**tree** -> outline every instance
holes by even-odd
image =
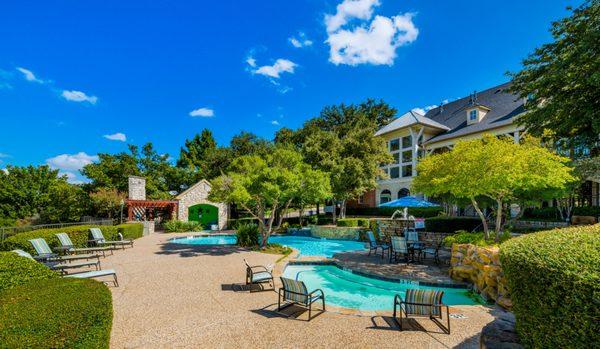
[[[101,188],[95,192],[89,194],[90,199],[92,208],[94,213],[102,217],[112,218],[116,217],[120,214],[121,204],[125,199],[126,195],[120,192],[113,188],[110,189],[106,188]]]
[[[248,132],[242,132],[232,137],[230,144],[231,150],[233,158],[248,155],[264,155],[269,152],[272,146],[270,142],[255,135],[255,134]]]
[[[99,161],[94,163],[89,164],[83,167],[81,173],[92,181],[84,187],[89,191],[94,191],[100,188],[113,188],[121,192],[128,192],[128,175],[142,176],[142,172],[139,166],[139,151],[137,146],[129,145],[129,153],[122,152],[117,154],[112,154],[102,153],[98,154]]]
[[[526,126],[529,133],[541,137],[547,129],[552,130],[558,138],[570,147],[582,146],[591,150],[593,154],[599,154],[600,115],[600,0],[586,1],[572,12],[572,16],[553,23],[551,32],[555,40],[538,48],[523,61],[523,70],[510,74],[513,80],[512,91],[529,100],[526,104],[527,112],[518,118],[518,122]]]
[[[302,161],[302,155],[296,151],[287,148],[277,147],[270,153],[261,156],[257,155],[245,155],[234,159],[227,174],[221,175],[213,181],[209,200],[217,202],[225,202],[238,205],[250,213],[259,223],[259,229],[262,238],[261,245],[265,247],[272,232],[280,227],[283,215],[279,215],[279,221],[275,222],[278,213],[285,212],[294,200],[298,199],[305,190],[313,183],[319,181],[327,182],[327,176],[320,171],[312,169]],[[318,189],[313,192],[316,196],[327,193],[327,185],[323,184],[323,190]]]
[[[218,148],[212,133],[209,129],[203,129],[201,134],[196,134],[193,139],[185,141],[185,146],[180,149],[180,156],[177,162],[177,166],[183,168],[191,168],[204,174],[207,169],[207,157]]]
[[[389,107],[383,102],[376,104],[370,100],[358,106],[351,105],[332,106],[324,108],[319,117],[308,121],[298,133],[306,135],[302,150],[307,162],[315,168],[329,173],[333,194],[334,207],[337,202],[341,203],[340,217],[345,218],[345,209],[347,200],[357,198],[365,192],[376,187],[378,177],[384,176],[384,172],[380,168],[380,164],[392,161],[384,140],[374,135],[379,127],[389,121],[395,110]],[[333,214],[334,223],[336,219],[335,208]]]
[[[68,183],[65,178],[58,178],[48,189],[48,203],[39,208],[40,220],[45,223],[55,223],[76,222],[80,221],[81,217],[87,209],[88,196],[80,186]]]
[[[488,135],[480,139],[458,142],[451,151],[426,157],[417,166],[417,175],[412,182],[413,190],[430,196],[448,195],[469,200],[481,219],[486,239],[489,239],[488,225],[479,203],[482,197],[492,200],[496,206],[496,238],[503,227],[503,210],[506,204],[535,196],[539,194],[560,196],[575,179],[571,168],[566,165],[569,160],[553,153],[532,140],[527,140],[522,144],[516,144],[511,140]]]

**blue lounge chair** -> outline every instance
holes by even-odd
[[[42,238],[30,239],[29,241],[33,246],[36,251],[37,255],[34,259],[38,259],[44,261],[62,261],[60,262],[79,260],[87,260],[95,258],[99,260],[99,255],[95,254],[64,255],[64,256],[59,255],[53,252],[47,242]]]
[[[438,325],[443,331],[450,335],[450,328],[449,307],[442,302],[443,292],[444,291],[436,290],[407,289],[404,301],[400,295],[396,295],[394,298],[394,307],[393,318],[398,324],[401,331],[403,329],[402,320],[402,314],[403,312],[408,319],[408,316],[415,316],[428,317]],[[442,315],[444,307],[446,311],[447,325],[445,328],[437,319],[442,320]],[[399,314],[399,321],[397,315],[397,314]]]
[[[99,246],[121,246],[124,250],[127,245],[133,248],[133,240],[119,240],[109,241],[104,238],[102,231],[98,228],[90,228],[89,230],[92,236],[91,242],[92,242]]]
[[[376,240],[372,231],[367,231],[367,236],[369,240],[369,254],[368,254],[370,257],[371,252],[375,250],[375,255],[377,254],[377,250],[380,249],[382,250],[382,260],[384,257],[385,251],[389,252],[390,248],[391,247],[387,244],[383,243],[378,243]]]
[[[248,262],[244,258],[244,262],[246,266],[246,285],[254,284],[261,285],[265,283],[269,283],[274,289],[274,285],[272,271],[270,268],[263,266],[258,265],[256,266],[250,266]]]

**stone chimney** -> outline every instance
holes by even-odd
[[[132,176],[128,176],[128,185],[129,193],[128,198],[131,200],[146,200],[146,192],[145,187],[146,181],[144,177]]]

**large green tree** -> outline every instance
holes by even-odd
[[[599,136],[600,132],[600,0],[588,0],[574,10],[571,16],[553,23],[551,30],[554,41],[538,48],[523,61],[523,70],[510,74],[513,79],[512,90],[529,100],[526,104],[527,112],[518,119],[533,135],[542,136],[546,130],[552,130],[558,140],[569,147],[586,147],[596,154],[600,152]]]
[[[201,134],[197,134],[190,140],[186,140],[184,147],[181,148],[180,152],[180,156],[177,162],[177,167],[190,168],[203,173],[207,171],[207,157],[216,150],[217,145],[212,133],[209,129],[203,129]]]
[[[413,190],[430,196],[443,195],[451,195],[457,198],[468,199],[481,219],[486,239],[489,238],[488,225],[480,204],[481,198],[487,198],[496,204],[496,234],[502,229],[503,210],[508,203],[520,203],[536,195],[561,197],[575,179],[572,173],[572,169],[566,165],[569,159],[557,155],[532,140],[527,140],[522,144],[517,144],[511,139],[502,139],[489,135],[481,139],[458,142],[452,150],[448,152],[429,156],[421,160],[417,167],[417,175],[412,182]]]
[[[247,211],[259,221],[259,228],[262,238],[262,247],[266,246],[270,234],[280,226],[282,221],[281,213],[286,211],[294,200],[298,200],[306,194],[307,190],[311,192],[311,200],[323,200],[329,195],[328,178],[323,172],[311,168],[303,162],[302,155],[296,151],[288,148],[277,147],[271,152],[262,156],[256,155],[245,155],[234,159],[227,173],[213,180],[213,184],[209,198],[211,201],[235,204]],[[319,187],[315,187],[313,183],[320,183]],[[281,218],[276,222],[277,216]]]

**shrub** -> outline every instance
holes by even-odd
[[[534,220],[539,219],[537,220],[556,221],[560,221],[559,213],[556,207],[535,208],[529,207],[524,210],[522,218],[525,219]]]
[[[191,221],[187,222],[176,220],[172,220],[164,223],[163,225],[165,232],[169,233],[174,232],[191,232],[202,231],[203,229],[202,225],[198,222]]]
[[[239,226],[236,233],[237,237],[237,245],[244,247],[254,246],[258,246],[259,242],[259,232],[258,225],[251,223],[247,223]]]
[[[583,206],[581,207],[574,207],[573,211],[573,215],[582,216],[596,216],[596,217],[600,216],[600,206]]]
[[[11,218],[4,218],[0,217],[0,227],[10,227],[15,226],[16,222],[16,220]]]
[[[50,270],[49,268],[40,263],[28,258],[22,257],[12,252],[0,252],[0,292],[5,289],[15,287],[33,281],[60,277],[58,273]]]
[[[402,210],[402,208],[390,207],[370,207],[354,208],[348,207],[346,211],[347,215],[360,216],[369,216],[390,217],[397,210]],[[443,212],[443,208],[439,207],[423,207],[419,208],[415,207],[416,208],[408,208],[408,214],[413,216],[417,218],[424,218],[435,217],[439,215]]]
[[[98,227],[102,230],[104,237],[108,240],[114,240],[118,239],[117,233],[121,233],[125,239],[135,239],[141,237],[143,233],[143,225],[140,223],[129,223],[113,226],[96,226],[86,225],[65,227],[61,228],[45,229],[40,229],[16,234],[9,237],[0,243],[0,250],[9,251],[15,249],[21,249],[33,254],[36,252],[28,240],[36,238],[44,238],[51,248],[62,246],[54,234],[63,232],[68,234],[76,247],[86,247],[89,237],[89,228],[94,227]]]
[[[510,240],[500,246],[500,257],[504,272],[507,278],[516,319],[516,328],[525,347],[546,348],[589,348],[597,346],[600,341],[600,323],[597,318],[600,313],[600,303],[597,298],[600,293],[600,223],[592,226],[582,227],[573,227],[529,234]]]
[[[333,218],[330,216],[323,215],[319,215],[318,218],[317,225],[328,225],[333,224]]]
[[[112,306],[111,293],[105,285],[94,280],[53,278],[45,280],[36,280],[13,288],[0,291],[0,346],[10,348],[108,348],[112,321]]]
[[[485,240],[483,232],[475,232],[459,231],[455,234],[451,235],[444,238],[443,242],[445,246],[452,246],[453,243],[460,244],[472,244],[478,246],[486,246],[493,245],[504,242],[512,237],[508,231],[506,231],[500,235],[498,243],[495,239]]]
[[[481,225],[481,221],[479,218],[471,217],[455,217],[442,216],[438,217],[425,218],[425,230],[430,232],[452,233],[463,230],[468,231],[472,231],[476,229]]]
[[[258,220],[255,218],[241,218],[237,219],[229,219],[227,225],[228,229],[236,230],[239,226],[251,223],[258,224]]]

